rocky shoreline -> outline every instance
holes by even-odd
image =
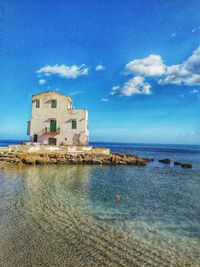
[[[0,153],[0,168],[4,168],[5,166],[12,165],[35,165],[58,164],[81,164],[104,165],[127,165],[146,166],[147,160],[137,157],[139,156],[120,154],[91,154],[83,153],[73,154],[65,153],[67,154],[61,153],[30,153],[8,152]]]
[[[63,153],[59,152],[55,153],[56,152],[48,153],[35,153],[13,152],[5,151],[0,153],[0,169],[13,166],[34,165],[60,164],[73,164],[108,165],[112,165],[110,166],[119,165],[126,165],[145,166],[146,164],[154,161],[154,159],[148,158],[141,158],[135,155],[130,155],[115,153],[106,154],[84,153]],[[192,168],[192,164],[188,163],[174,162],[173,165],[179,165],[183,168]],[[171,159],[161,159],[157,162],[164,164],[171,164]]]

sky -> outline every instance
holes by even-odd
[[[199,14],[200,6],[199,0],[188,1],[184,0],[89,0],[42,0],[2,0],[0,4],[0,120],[0,139],[28,139],[26,132],[26,124],[31,115],[31,96],[36,93],[51,90],[68,95],[73,99],[75,108],[88,108],[89,118],[90,141],[97,142],[152,143],[185,144],[200,144],[200,18]]]

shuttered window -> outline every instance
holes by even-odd
[[[77,129],[77,121],[76,120],[72,120],[72,129]]]
[[[51,103],[51,108],[57,108],[57,100],[52,100]]]
[[[38,98],[36,101],[36,108],[40,108],[40,100]]]

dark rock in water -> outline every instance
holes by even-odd
[[[170,164],[171,160],[170,162],[170,159],[160,159],[159,162],[162,163],[166,164]]]
[[[174,165],[181,165],[181,162],[174,162]]]
[[[192,164],[188,163],[184,163],[180,165],[182,166],[180,167],[185,168],[192,168]]]
[[[148,163],[149,162],[153,162],[155,160],[151,158],[143,158],[144,161]]]

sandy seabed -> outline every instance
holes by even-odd
[[[0,228],[0,266],[4,267],[29,266],[63,266],[76,267],[81,266],[85,267],[100,266],[175,266],[194,266],[183,255],[179,255],[169,250],[165,250],[158,246],[154,246],[150,243],[143,240],[139,240],[130,235],[122,230],[94,219],[78,210],[75,205],[71,205],[70,199],[66,202],[60,201],[58,189],[50,184],[48,178],[48,169],[43,169],[42,174],[40,168],[29,167],[25,171],[21,170],[20,177],[26,176],[25,179],[20,180],[20,186],[18,179],[19,173],[14,171],[6,177],[6,172],[4,172],[4,179],[2,184],[0,213],[1,217]],[[77,178],[80,171],[85,178],[84,169],[87,173],[87,168],[82,169],[73,167],[71,175]],[[62,179],[59,179],[59,173],[58,169],[54,168],[54,185],[59,180],[59,186],[63,188]],[[43,180],[39,177],[39,173],[43,176]],[[85,179],[83,183],[88,183]]]

